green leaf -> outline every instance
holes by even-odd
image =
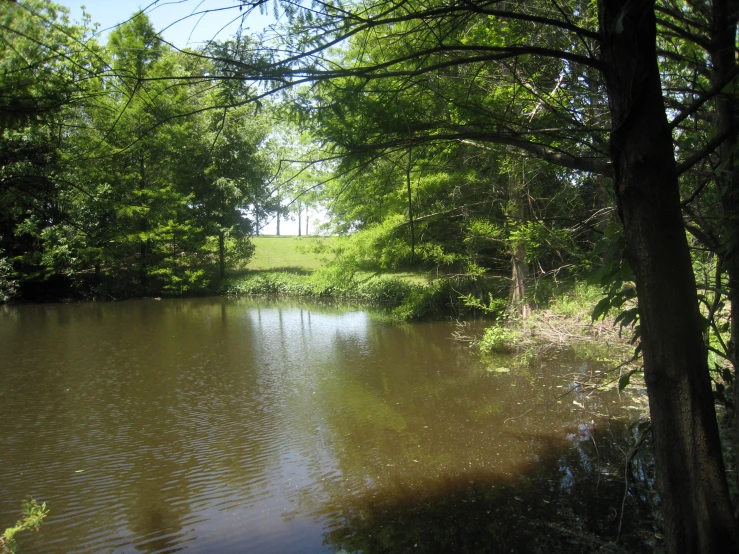
[[[605,297],[598,302],[593,310],[591,317],[593,321],[603,318],[607,313],[610,308],[611,303],[611,299],[609,297]]]

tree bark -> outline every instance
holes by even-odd
[[[517,312],[519,317],[526,319],[530,314],[531,309],[527,299],[528,287],[530,275],[527,259],[526,240],[519,238],[515,243],[511,255],[512,273],[511,305]],[[524,160],[520,159],[521,173],[517,175],[517,167],[518,163],[514,162],[509,179],[510,193],[513,197],[516,207],[515,219],[518,225],[523,226],[527,219]]]
[[[607,68],[605,72],[612,123],[611,148],[619,213],[624,226],[627,256],[636,277],[645,376],[653,431],[658,486],[662,499],[666,545],[669,552],[739,552],[739,534],[733,517],[722,457],[692,265],[682,221],[676,164],[663,100],[656,54],[656,25],[653,1],[601,0],[599,10],[601,33],[601,54]]]
[[[666,547],[670,553],[739,553],[739,536],[732,512],[722,458],[694,277],[688,245],[682,222],[677,173],[671,136],[664,108],[656,52],[656,25],[653,1],[600,0],[601,54],[604,62],[612,124],[610,147],[615,176],[614,181],[619,211],[625,232],[627,256],[636,277],[645,375],[653,429],[654,450],[664,518]]]
[[[412,182],[411,178],[412,164],[412,149],[409,148],[408,153],[408,158],[406,168],[406,182],[407,194],[408,212],[410,232],[411,246],[410,262],[414,264],[415,252],[415,233],[413,209],[412,198]]]
[[[279,236],[280,236],[280,213],[279,209],[276,213],[276,235]]]
[[[148,258],[149,252],[148,243],[148,239],[139,239],[139,253],[140,257],[138,267],[139,278],[142,294],[145,297],[148,293]],[[146,188],[146,183],[145,160],[143,154],[139,159],[139,190],[142,191]],[[148,220],[144,217],[139,217],[138,226],[141,233],[148,231]],[[143,203],[143,195],[138,201]]]
[[[222,230],[219,233],[219,275],[221,280],[225,279],[225,234]]]
[[[529,277],[529,269],[526,260],[526,247],[524,241],[518,241],[515,247],[512,257],[512,276],[511,305],[522,319],[526,319],[530,314],[530,307],[526,299],[527,289]]]

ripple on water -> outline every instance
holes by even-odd
[[[590,466],[562,455],[581,442],[589,445],[593,419],[551,402],[561,380],[542,358],[507,374],[486,371],[471,353],[448,340],[455,326],[444,323],[397,327],[373,324],[365,313],[280,305],[267,306],[221,299],[57,306],[47,309],[19,306],[0,328],[0,376],[4,385],[0,405],[0,475],[0,516],[12,521],[20,500],[30,494],[49,503],[52,512],[41,533],[25,538],[27,552],[210,552],[311,553],[366,546],[381,524],[392,533],[389,515],[405,521],[410,534],[441,514],[431,508],[448,505],[442,494],[460,500],[448,503],[454,510],[490,495],[493,486],[517,487],[516,474],[534,475],[536,466],[558,459],[571,472]],[[567,371],[589,371],[589,365],[567,359]],[[546,407],[522,416],[527,407],[541,403]],[[564,431],[582,429],[568,439]],[[505,422],[515,415],[516,425]]]

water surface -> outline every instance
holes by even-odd
[[[20,541],[26,552],[71,553],[125,552],[304,553],[331,552],[422,552],[549,551],[551,536],[615,534],[623,487],[616,445],[624,429],[622,406],[614,395],[562,394],[607,367],[604,362],[579,358],[566,348],[482,361],[466,343],[451,340],[455,323],[387,324],[361,311],[323,306],[214,298],[208,299],[0,307],[0,526],[14,522],[21,499],[30,495],[48,503],[52,511],[39,533]],[[572,551],[590,551],[594,545],[577,540]]]

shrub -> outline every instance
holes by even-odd
[[[388,277],[381,277],[376,279],[372,279],[361,284],[358,288],[358,292],[361,299],[378,306],[389,308],[395,308],[403,304],[418,286],[398,278]]]
[[[6,302],[17,294],[19,284],[17,279],[17,275],[14,270],[10,261],[7,257],[0,257],[0,302]]]
[[[500,326],[492,326],[486,328],[483,336],[478,343],[479,349],[483,352],[500,352],[512,349],[521,337],[521,332],[516,330]]]
[[[22,518],[16,522],[15,526],[7,528],[0,537],[0,551],[4,554],[15,554],[17,551],[17,544],[15,539],[15,535],[21,532],[31,530],[38,531],[40,525],[49,512],[46,503],[39,505],[33,498],[22,502]]]

